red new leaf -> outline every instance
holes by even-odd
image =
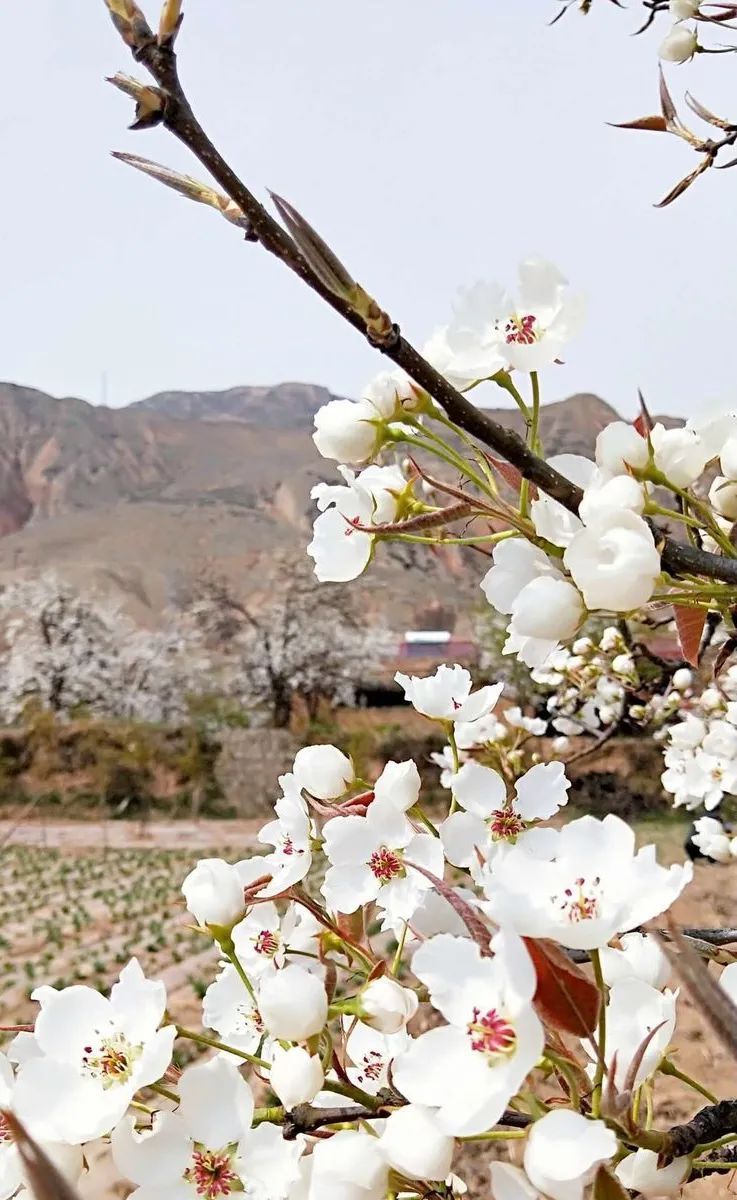
[[[596,1031],[601,1000],[600,993],[594,982],[574,963],[570,960],[562,948],[552,941],[545,939],[523,938],[537,972],[537,988],[533,1002],[538,1015],[543,1022],[557,1030],[583,1038]]]
[[[706,618],[706,610],[674,606],[674,616],[683,657],[694,666],[698,665],[698,656]]]

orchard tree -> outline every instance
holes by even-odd
[[[202,689],[209,663],[191,635],[172,625],[157,632],[137,627],[114,601],[90,594],[83,594],[51,573],[10,584],[0,594],[0,713],[5,721],[17,721],[32,702],[63,717],[85,709],[94,715],[151,722],[174,723],[187,718],[187,695]]]
[[[392,639],[382,625],[366,620],[345,588],[320,586],[303,560],[280,560],[269,582],[269,598],[240,599],[228,581],[219,576],[203,575],[196,581],[189,614],[209,645],[220,652],[224,666],[220,685],[230,694],[238,697],[247,709],[262,709],[276,728],[288,726],[297,700],[302,701],[311,719],[317,716],[321,702],[351,706],[355,701],[357,688],[391,651]]]
[[[223,1198],[246,1193],[274,1200],[446,1200],[466,1194],[463,1152],[467,1143],[503,1143],[489,1155],[490,1193],[497,1200],[606,1200],[677,1195],[708,1175],[729,1175],[737,1161],[737,1099],[726,1095],[728,1073],[708,1081],[689,1076],[677,1061],[679,1011],[687,992],[715,1041],[737,1057],[737,928],[678,928],[670,911],[691,883],[691,863],[660,864],[653,844],[637,849],[635,831],[617,817],[564,819],[569,786],[563,761],[530,760],[521,742],[539,731],[524,713],[498,723],[494,712],[504,683],[475,688],[468,670],[445,664],[429,677],[396,676],[410,706],[444,736],[445,804],[429,811],[415,762],[390,762],[376,779],[357,779],[352,761],[336,745],[300,748],[252,853],[234,863],[204,858],[185,878],[182,890],[190,915],[218,947],[220,961],[202,1002],[202,1033],[169,1018],[164,983],[146,979],[133,959],[107,999],[88,988],[38,988],[34,1035],[25,1027],[0,1065],[4,1095],[2,1158],[5,1195],[14,1195],[25,1171],[40,1200],[68,1196],[83,1167],[85,1144],[104,1138],[118,1172],[144,1196]],[[332,401],[316,414],[314,440],[321,454],[340,463],[342,484],[318,483],[311,556],[319,583],[348,584],[366,571],[387,540],[433,546],[449,539],[474,551],[484,599],[507,623],[504,652],[557,688],[556,719],[606,724],[631,703],[648,655],[629,634],[655,611],[669,614],[688,666],[703,667],[714,634],[713,685],[663,669],[665,699],[650,715],[662,719],[673,688],[695,707],[670,725],[669,789],[679,803],[714,808],[737,784],[737,684],[727,673],[737,642],[737,405],[668,430],[643,411],[635,424],[615,420],[598,437],[594,455],[546,457],[539,430],[543,382],[573,342],[583,316],[580,299],[553,265],[525,259],[516,296],[493,284],[471,287],[420,353],[290,202],[274,197],[277,222],[221,155],[199,123],[181,84],[174,47],[182,16],[182,0],[166,0],[157,33],[134,0],[105,0],[118,32],[152,82],[116,75],[114,83],[137,101],[136,128],[162,125],[197,156],[220,190],[137,158],[120,156],[189,197],[216,208],[253,243],[273,254],[395,365],[353,401]],[[734,5],[703,0],[644,0],[649,23],[668,11],[676,23],[660,54],[680,63],[708,49],[701,36],[729,29]],[[633,123],[677,135],[701,154],[699,168],[667,198],[674,200],[737,139],[737,129],[692,103],[698,117],[721,131],[713,140],[693,138],[663,88],[662,114]],[[505,427],[475,403],[478,387],[509,393],[524,416],[525,437]],[[664,1077],[693,1095],[693,1117],[673,1126],[659,1101]],[[183,1040],[219,1053],[180,1072],[171,1056]],[[720,862],[732,857],[728,834],[704,825],[702,835]],[[621,637],[585,634],[592,618]],[[510,750],[493,756],[500,723]],[[267,1078],[275,1103],[256,1107]],[[580,10],[594,14],[603,0],[581,0]]]

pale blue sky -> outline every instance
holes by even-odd
[[[656,111],[656,36],[630,39],[635,17],[600,1],[586,20],[575,12],[551,29],[552,0],[185,0],[186,19],[179,46],[182,74],[196,109],[215,140],[259,196],[270,186],[299,207],[418,342],[447,314],[455,287],[483,276],[512,282],[517,260],[531,253],[551,257],[590,298],[590,319],[563,366],[547,372],[546,397],[554,400],[574,390],[595,390],[622,410],[630,412],[640,383],[655,410],[689,413],[711,399],[732,397],[737,287],[733,233],[737,172],[711,173],[669,211],[657,212],[651,204],[696,162],[688,148],[665,136],[617,132],[604,123]],[[380,365],[375,355],[288,272],[219,219],[114,162],[107,151],[124,148],[196,174],[199,168],[163,130],[129,134],[130,105],[102,76],[134,67],[98,0],[5,0],[1,63],[5,97],[0,122],[3,165],[0,378],[99,401],[106,373],[109,401],[117,406],[164,388],[213,388],[300,378],[352,395]],[[688,87],[711,108],[727,107],[734,68],[730,55],[668,70],[675,96]],[[155,19],[160,0],[148,0],[149,15]]]

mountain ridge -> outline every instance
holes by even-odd
[[[239,386],[218,391],[164,391],[117,410],[71,397],[56,397],[23,385],[0,383],[0,577],[54,568],[80,584],[119,591],[143,619],[151,619],[205,570],[226,574],[241,591],[267,590],[274,556],[304,553],[314,512],[309,492],[317,480],[336,478],[335,465],[319,457],[309,436],[315,411],[334,394],[318,385],[290,382],[269,386]],[[371,570],[358,584],[370,612],[393,607],[405,622],[427,601],[460,608],[460,594],[478,586],[477,574],[456,547],[443,547],[431,556],[404,545],[383,548]],[[543,407],[540,424],[547,451],[592,454],[597,433],[618,414],[600,396],[582,393]],[[486,409],[491,416],[523,432],[523,420],[516,410]]]

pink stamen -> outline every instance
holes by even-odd
[[[217,1197],[230,1195],[234,1189],[231,1185],[239,1183],[238,1177],[232,1168],[231,1156],[225,1152],[218,1153],[207,1150],[193,1152],[191,1167],[187,1170],[186,1175],[194,1185],[198,1195],[210,1200],[216,1200]]]
[[[505,340],[507,344],[533,345],[539,338],[539,334],[535,331],[536,317],[531,314],[517,316],[510,319],[505,326]]]
[[[491,1009],[482,1015],[480,1008],[474,1008],[472,1021],[468,1025],[467,1029],[471,1042],[471,1048],[487,1055],[492,1059],[510,1054],[516,1047],[517,1037],[514,1027],[495,1009]]]
[[[382,884],[386,883],[404,874],[404,869],[400,856],[395,852],[384,846],[373,852],[367,864],[375,876]]]

